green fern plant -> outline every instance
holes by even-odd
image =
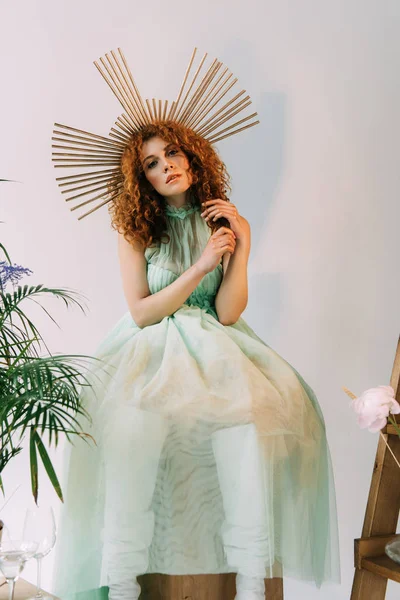
[[[71,441],[76,434],[88,441],[93,438],[81,430],[80,419],[90,420],[90,416],[82,405],[82,388],[89,385],[88,373],[91,361],[99,359],[84,355],[52,355],[37,328],[22,308],[30,301],[39,304],[52,321],[56,322],[39,300],[43,296],[51,296],[62,300],[67,308],[74,305],[85,311],[80,301],[81,295],[71,290],[45,287],[41,285],[29,286],[16,285],[16,281],[29,270],[13,265],[5,247],[0,242],[0,275],[0,486],[4,493],[2,478],[3,471],[13,458],[19,454],[29,439],[31,488],[36,503],[38,498],[38,460],[42,461],[46,472],[59,498],[63,501],[61,486],[44,442],[46,437],[49,446],[57,446],[61,435]],[[41,356],[42,343],[46,349],[47,355]],[[7,291],[11,280],[13,290]]]

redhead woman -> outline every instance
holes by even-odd
[[[71,455],[66,505],[62,523],[57,578],[60,598],[138,600],[141,591],[136,576],[145,573],[187,574],[235,572],[238,600],[260,600],[265,597],[264,578],[283,575],[313,582],[319,587],[323,581],[339,579],[337,527],[333,475],[323,416],[314,392],[297,371],[255,334],[241,315],[248,302],[247,268],[251,244],[250,224],[228,197],[229,179],[226,168],[211,144],[192,130],[169,120],[144,126],[132,138],[121,159],[123,182],[110,208],[112,224],[117,233],[121,276],[128,310],[101,343],[96,353],[102,364],[93,373],[93,386],[84,391],[85,406],[93,417],[91,432],[98,445],[76,444]]]

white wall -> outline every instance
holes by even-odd
[[[122,47],[144,96],[174,98],[194,45],[226,63],[250,93],[262,124],[218,145],[234,181],[233,201],[252,224],[253,243],[250,266],[250,301],[244,316],[262,338],[297,368],[316,391],[325,417],[336,477],[341,547],[342,585],[317,589],[307,584],[285,580],[285,599],[349,599],[353,576],[353,539],[360,536],[378,437],[358,429],[341,386],[345,385],[356,393],[379,384],[388,384],[397,340],[400,331],[398,265],[399,184],[400,94],[400,9],[397,0],[333,0],[275,1],[271,0],[142,2],[131,0],[2,2],[0,32],[2,91],[0,95],[1,134],[0,176],[22,182],[0,185],[1,237],[17,262],[35,271],[29,281],[75,288],[88,296],[89,312],[85,318],[78,310],[65,311],[59,303],[46,304],[62,325],[59,331],[38,312],[37,317],[53,352],[90,353],[126,310],[119,276],[115,234],[111,231],[105,209],[79,222],[61,198],[51,161],[51,131],[56,121],[105,135],[121,109],[91,62],[111,49]],[[21,457],[4,476],[8,495],[22,483],[3,515],[15,529],[30,498],[26,455]],[[58,506],[55,497],[43,481],[41,500]],[[52,559],[50,554],[45,563],[44,584],[50,588]],[[387,599],[394,599],[398,586],[389,582]],[[35,573],[31,565],[25,573],[32,579]]]

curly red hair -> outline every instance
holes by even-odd
[[[121,161],[121,169],[123,177],[121,192],[113,200],[109,206],[112,227],[121,233],[131,243],[140,242],[145,248],[163,239],[167,228],[167,222],[164,210],[165,200],[148,182],[143,169],[140,155],[143,143],[153,137],[159,136],[166,142],[178,145],[188,158],[192,179],[190,190],[193,202],[199,205],[206,200],[214,198],[229,200],[226,194],[231,191],[230,178],[223,163],[210,143],[192,130],[178,123],[171,121],[161,121],[154,124],[147,124],[132,136],[131,141],[123,153]],[[229,226],[229,222],[222,218],[216,222],[208,223],[213,232],[223,225]]]

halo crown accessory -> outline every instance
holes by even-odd
[[[65,198],[67,202],[77,202],[70,211],[77,210],[99,201],[97,205],[77,218],[82,219],[117,197],[123,187],[123,176],[120,168],[122,155],[133,135],[148,124],[166,121],[173,121],[191,129],[212,144],[260,123],[255,112],[235,121],[234,117],[251,105],[250,97],[244,89],[232,96],[234,87],[238,81],[217,58],[205,69],[206,52],[191,77],[191,73],[197,49],[193,51],[176,99],[169,105],[168,100],[142,99],[122,50],[118,47],[118,53],[113,51],[93,62],[125,111],[116,120],[107,137],[102,136],[55,122],[52,139],[53,159],[56,168],[74,168],[79,172],[73,175],[55,178],[63,194],[73,194]],[[87,200],[80,201],[87,195]]]

